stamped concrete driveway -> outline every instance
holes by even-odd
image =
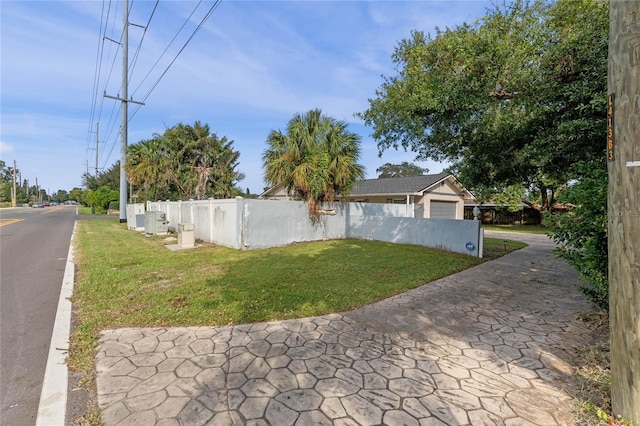
[[[591,340],[591,330],[576,318],[576,313],[592,309],[577,288],[579,281],[576,272],[551,254],[553,245],[545,236],[509,234],[503,238],[524,240],[529,247],[410,291],[351,312],[304,319],[223,327],[123,329],[104,331],[96,361],[98,397],[105,425],[376,425],[574,425],[571,397],[574,350]],[[499,238],[500,233],[486,233]]]

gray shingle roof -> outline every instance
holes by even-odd
[[[412,194],[428,188],[448,176],[448,172],[435,174],[395,178],[368,179],[356,182],[350,192],[350,196],[382,194]]]

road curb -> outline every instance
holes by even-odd
[[[77,221],[74,225],[65,268],[51,340],[37,416],[36,426],[65,425],[68,384],[68,370],[66,362],[66,357],[68,353],[71,322],[72,305],[71,300],[74,283],[75,266],[73,262],[73,241],[76,231]]]

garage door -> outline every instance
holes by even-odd
[[[431,201],[430,204],[430,218],[435,219],[456,219],[456,209],[457,203],[453,202]]]

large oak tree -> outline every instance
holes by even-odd
[[[386,163],[378,168],[375,172],[378,174],[378,178],[392,178],[399,177],[414,176],[421,175],[430,171],[426,168],[420,167],[412,163],[407,162],[403,162],[399,164]]]
[[[580,175],[574,164],[593,159],[603,154],[604,142],[607,59],[608,3],[598,0],[565,0],[555,3],[518,1],[489,11],[485,17],[473,23],[437,31],[435,37],[414,30],[409,38],[400,41],[392,57],[397,66],[398,75],[386,78],[365,112],[358,114],[373,129],[380,151],[401,147],[416,152],[419,160],[449,161],[460,179],[475,190],[504,188],[510,185],[535,186],[540,190],[544,207],[550,207],[547,192]]]

